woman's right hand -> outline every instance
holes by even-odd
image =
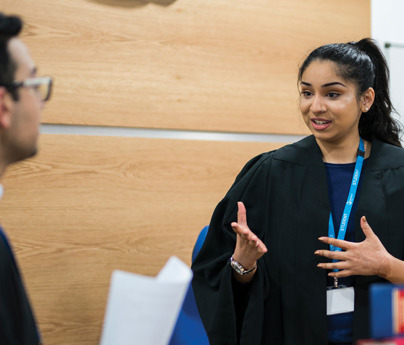
[[[232,222],[231,225],[237,236],[236,247],[233,255],[233,259],[241,264],[245,269],[249,269],[253,267],[257,264],[257,260],[264,255],[267,251],[265,244],[248,228],[247,221],[246,210],[243,202],[238,202],[237,222]],[[256,271],[255,269],[253,272],[245,275],[240,275],[235,272],[234,276],[241,282],[247,282],[251,281]]]

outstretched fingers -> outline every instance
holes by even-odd
[[[248,227],[247,226],[247,220],[246,209],[243,203],[244,202],[237,202],[238,207],[237,218],[237,222],[242,226]]]
[[[328,237],[320,237],[319,240],[324,243],[337,247],[343,250],[348,250],[352,244],[353,243],[342,240],[337,239]]]
[[[349,269],[340,268],[336,268],[340,270],[338,271],[332,271],[328,273],[328,276],[333,277],[341,278],[345,277],[349,277],[349,276],[353,275],[353,271],[352,273]]]
[[[389,262],[390,255],[385,248],[366,220],[366,217],[361,217],[360,224],[363,232],[366,238],[361,242],[350,242],[327,237],[320,237],[319,240],[332,246],[342,249],[342,251],[334,251],[322,249],[315,251],[315,254],[332,260],[333,262],[318,263],[319,268],[331,270],[340,270],[337,272],[330,272],[329,275],[335,277],[344,277],[352,275],[377,275],[381,277],[387,277],[390,269]]]
[[[256,248],[260,253],[266,253],[267,249],[265,245],[248,227],[246,228],[242,227],[237,223],[234,222],[231,224],[233,229],[239,237],[243,240],[244,244],[245,245],[252,248]]]
[[[367,238],[372,236],[375,235],[372,229],[367,221],[366,217],[364,216],[362,216],[361,219],[360,224],[363,232],[366,237]]]
[[[235,233],[240,236],[244,239],[247,240],[250,238],[250,234],[251,232],[248,227],[249,226],[243,226],[236,222],[232,222],[231,225],[232,228]]]
[[[237,222],[232,222],[231,225],[233,230],[244,243],[247,247],[254,248],[260,253],[266,253],[267,249],[264,243],[250,230],[248,226],[247,221],[246,209],[242,201],[237,203],[238,206]]]
[[[321,250],[316,250],[315,253],[316,255],[328,258],[334,260],[343,260],[345,257],[345,253],[340,251],[335,251],[320,249]]]

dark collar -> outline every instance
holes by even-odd
[[[323,167],[322,153],[313,135],[310,135],[293,144],[287,145],[281,148],[275,152],[273,158],[277,160],[281,160],[300,165]],[[370,156],[367,162],[367,169],[372,170],[383,170],[404,167],[404,149],[376,139],[372,140],[372,148]]]

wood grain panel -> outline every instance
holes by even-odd
[[[303,55],[319,44],[353,40],[370,35],[370,0],[321,1],[317,0],[232,1],[224,0],[158,0],[150,1],[128,0],[38,0],[2,0],[2,10],[23,15],[27,23],[24,37],[43,73],[54,75],[56,79],[54,96],[43,118],[43,123],[58,123],[155,128],[168,128],[267,133],[284,133],[297,134],[306,133],[297,109],[296,73]]]
[[[238,172],[249,159],[257,154],[280,146],[276,144],[169,140],[80,136],[42,135],[39,156],[10,168],[3,179],[5,194],[0,206],[0,219],[14,246],[39,321],[45,344],[76,345],[94,345],[99,343],[111,272],[115,268],[155,276],[170,256],[174,254],[189,265],[193,246],[201,228],[208,223],[215,206],[230,186]]]

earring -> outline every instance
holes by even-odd
[[[366,112],[370,109],[368,107],[365,107],[365,112]]]

